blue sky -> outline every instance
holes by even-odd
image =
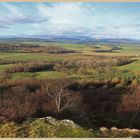
[[[116,2],[106,3],[89,2],[83,3],[54,3],[49,2],[39,3],[23,2],[15,3],[17,2],[8,3],[0,2],[0,36],[21,36],[44,35],[65,35],[63,34],[78,35],[89,36],[95,38],[123,38],[140,39],[140,3],[114,3]]]

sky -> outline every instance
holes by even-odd
[[[7,2],[0,2],[0,37],[15,36],[22,36],[26,37],[33,36],[38,36],[47,35],[45,36],[54,35],[68,35],[72,36],[77,35],[87,36],[93,38],[123,38],[136,39],[140,39],[140,3],[133,2],[129,3],[110,2],[106,3],[100,2],[99,3],[95,2],[83,2],[79,3],[77,2],[73,3],[67,2],[68,3],[60,2],[55,3],[53,2],[12,2],[13,3]]]

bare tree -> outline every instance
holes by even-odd
[[[68,83],[69,85],[69,80],[55,80],[57,81],[50,82],[49,85],[48,84],[46,88],[47,94],[51,100],[54,104],[56,108],[56,110],[58,113],[62,111],[68,107],[69,107],[75,103],[76,99],[76,95],[74,94],[75,93],[67,89]]]

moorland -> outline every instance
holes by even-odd
[[[29,40],[31,41],[1,41],[0,44],[0,137],[131,137],[139,137],[140,135],[140,84],[140,43],[117,42],[107,43],[109,42],[93,43],[67,43],[40,41],[40,42]],[[63,120],[72,121],[71,125],[63,124]],[[55,124],[49,122],[46,117],[50,117]],[[134,132],[128,131],[132,129]]]

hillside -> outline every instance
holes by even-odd
[[[50,137],[48,138],[54,137],[58,137],[56,138],[63,137],[69,137],[67,138],[73,137],[77,138],[82,137],[86,138],[95,137],[139,137],[140,135],[140,130],[136,129],[127,129],[129,128],[123,129],[118,129],[115,127],[110,128],[112,129],[108,129],[104,127],[102,127],[98,129],[85,129],[74,123],[73,121],[69,120],[57,120],[51,117],[45,117],[47,118],[34,119],[30,119],[26,121],[21,124],[19,124],[12,122],[1,124],[0,125],[0,137],[3,138],[26,138],[26,137],[31,138],[40,138]]]
[[[140,63],[140,44],[122,43],[113,42],[113,43],[104,42],[89,44],[89,42],[84,44],[72,43],[46,42],[43,40],[32,40],[31,38],[28,40],[17,39],[4,42],[0,42],[0,124],[0,136],[3,137],[139,137],[140,122],[139,118],[140,114],[140,89],[140,71],[139,67]],[[50,116],[55,118],[42,118],[46,116]]]

